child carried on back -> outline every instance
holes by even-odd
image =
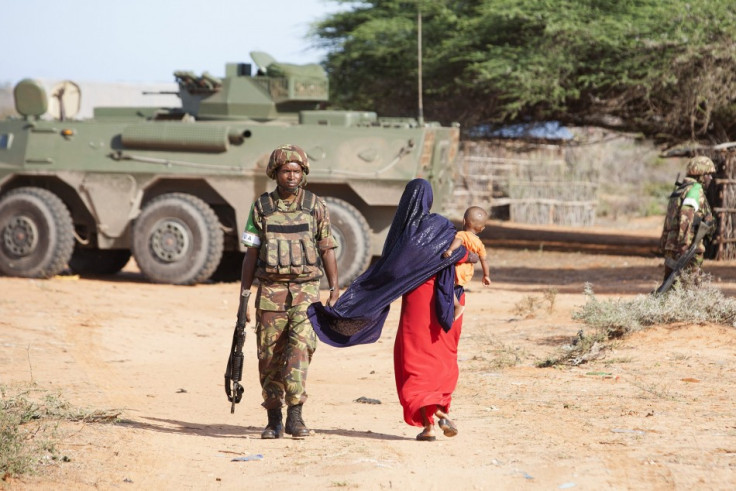
[[[453,251],[462,245],[464,245],[468,251],[478,255],[482,268],[483,273],[482,282],[483,286],[489,286],[491,282],[489,274],[489,269],[486,260],[486,252],[485,247],[478,236],[485,228],[488,214],[484,209],[477,206],[471,206],[465,212],[463,220],[463,230],[457,233],[456,237],[447,250],[443,253],[443,257],[449,257]],[[464,286],[473,278],[475,265],[472,263],[462,263],[455,266],[456,274],[456,283],[454,284]],[[455,319],[459,318],[463,313],[465,306],[460,303],[457,297],[455,299]]]

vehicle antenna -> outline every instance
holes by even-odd
[[[424,126],[423,103],[423,99],[422,95],[423,91],[422,82],[422,19],[421,10],[418,5],[417,14],[417,35],[418,57],[418,122],[420,127]]]

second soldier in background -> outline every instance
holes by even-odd
[[[665,282],[673,271],[672,264],[687,252],[693,244],[697,230],[701,222],[705,225],[713,222],[713,215],[706,194],[713,180],[713,175],[716,171],[713,161],[705,156],[696,156],[688,162],[686,170],[687,175],[683,181],[678,183],[670,198],[660,241],[660,246],[665,258],[665,267],[664,276]],[[705,250],[702,239],[695,245],[696,249],[694,257],[685,267],[685,271],[696,275],[696,280],[702,273],[702,266]]]

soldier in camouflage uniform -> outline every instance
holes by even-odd
[[[687,176],[677,187],[670,197],[662,234],[660,241],[660,247],[664,254],[665,260],[665,281],[673,271],[667,264],[667,258],[675,261],[689,249],[695,237],[697,231],[694,225],[697,217],[704,221],[709,221],[713,219],[711,208],[706,197],[706,193],[713,179],[713,175],[716,171],[713,161],[705,156],[698,156],[691,159],[687,165]],[[702,274],[702,266],[705,247],[702,241],[697,247],[695,256],[685,270],[698,275]]]
[[[268,177],[276,180],[277,188],[272,192],[261,195],[252,206],[242,240],[247,249],[242,268],[241,289],[247,297],[255,277],[260,281],[255,301],[256,311],[256,331],[260,380],[264,406],[268,413],[268,423],[260,437],[264,439],[280,438],[285,432],[295,437],[304,437],[310,434],[302,418],[302,406],[308,397],[305,388],[308,368],[317,343],[316,335],[306,315],[307,306],[319,300],[320,258],[330,287],[329,305],[334,305],[339,296],[337,264],[334,250],[337,246],[331,232],[328,210],[323,200],[304,188],[309,170],[309,162],[306,154],[299,146],[283,145],[272,151],[266,171]],[[287,404],[287,416],[285,428],[282,423],[282,407]],[[246,313],[246,320],[250,323],[250,309]]]

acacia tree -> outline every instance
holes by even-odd
[[[634,131],[669,142],[686,139],[712,142],[736,139],[736,90],[736,11],[729,0],[669,0],[481,0],[371,0],[367,1],[337,0],[351,8],[315,24],[312,34],[317,43],[329,48],[325,66],[330,76],[333,99],[337,104],[376,111],[388,115],[412,115],[417,109],[417,10],[421,10],[423,22],[424,107],[427,117],[445,122],[458,121],[466,127],[480,123],[503,124],[531,120],[556,119],[569,124],[593,124]]]

